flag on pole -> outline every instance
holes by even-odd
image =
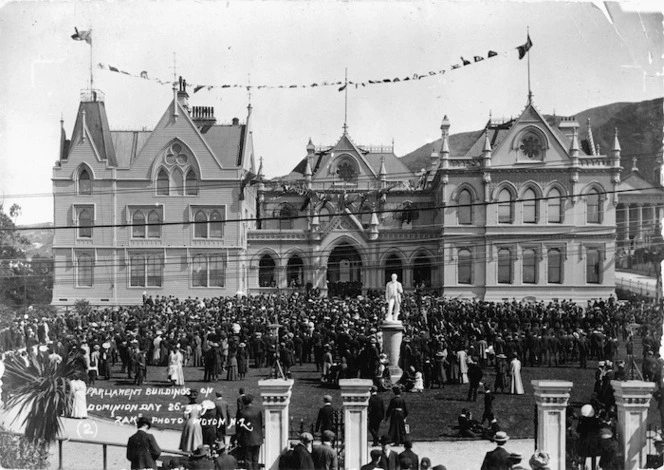
[[[92,29],[85,31],[79,31],[75,26],[75,34],[71,35],[71,38],[77,41],[84,41],[89,44],[91,45],[92,43],[92,36],[91,38]]]
[[[522,59],[531,48],[533,44],[528,33],[526,43],[522,45],[517,47],[519,55],[519,59]]]

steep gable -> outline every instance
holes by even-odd
[[[143,147],[139,152],[132,166],[135,173],[146,178],[150,178],[153,165],[161,157],[164,150],[173,140],[179,140],[193,153],[193,157],[197,160],[201,173],[201,179],[213,179],[218,171],[223,169],[220,161],[189,116],[185,108],[178,103],[171,100],[171,103],[158,123]],[[178,116],[173,115],[174,106],[176,106]]]
[[[343,134],[337,144],[323,154],[316,166],[313,170],[312,181],[319,179],[339,179],[336,171],[339,165],[344,163],[344,161],[357,165],[356,169],[359,179],[377,179],[378,174],[367,160],[363,151],[358,148],[350,139],[347,134]]]

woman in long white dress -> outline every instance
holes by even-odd
[[[174,348],[169,354],[168,377],[172,384],[181,386],[184,385],[184,376],[182,367],[184,359],[182,352],[181,352],[178,343]]]
[[[460,349],[462,350],[457,351],[457,355],[459,366],[460,376],[460,383],[465,384],[469,383],[468,374],[468,362],[467,364],[468,357],[467,353],[464,349]]]
[[[76,378],[70,381],[70,385],[72,394],[72,398],[71,417],[80,419],[87,418],[86,384],[78,375]]]
[[[510,393],[519,395],[524,394],[524,390],[521,375],[521,362],[516,355],[515,355],[510,364],[510,374],[511,378]]]
[[[185,452],[193,452],[203,443],[202,428],[200,420],[203,410],[201,405],[196,402],[199,393],[193,389],[188,396],[189,400],[189,404],[185,406],[184,415],[185,421],[181,436],[179,449]]]

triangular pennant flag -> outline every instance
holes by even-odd
[[[343,91],[346,87],[346,85],[341,86],[338,90],[339,92]]]
[[[497,56],[498,54],[497,52],[490,50],[488,53],[488,58],[491,58]]]
[[[400,79],[397,77],[392,80],[394,82],[400,82]]]
[[[460,57],[463,64],[463,66],[470,65],[471,63],[471,62],[467,60],[462,57]]]
[[[115,72],[119,72],[119,69],[115,67],[111,66],[109,66],[109,70]]]
[[[197,86],[195,86],[194,89],[193,93],[195,94],[196,93],[205,87],[201,85]]]
[[[477,62],[484,60],[484,58],[480,56],[474,56],[474,61]]]
[[[436,74],[436,72],[434,71],[429,71],[428,74],[430,76],[435,76]]]
[[[107,66],[106,65],[102,63],[98,63],[98,68],[106,70],[104,69],[107,69]]]
[[[91,35],[92,29],[85,31],[79,31],[75,26],[75,34],[71,35],[71,38],[78,41],[84,41],[89,44],[91,45],[92,43],[92,39]]]
[[[451,67],[452,70],[457,69],[461,67],[461,65],[457,64],[453,65]]]
[[[530,49],[531,48],[533,44],[528,33],[526,43],[522,45],[517,47],[519,55],[519,59],[522,59]]]
[[[391,81],[391,79],[383,79],[383,83],[390,83]]]
[[[140,74],[140,78],[145,79],[149,79],[148,76],[148,72],[146,71],[142,71]]]

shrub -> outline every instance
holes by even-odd
[[[23,436],[12,433],[0,431],[0,465],[4,468],[37,469],[47,468],[48,464],[48,448],[44,443],[36,444],[30,442]]]

